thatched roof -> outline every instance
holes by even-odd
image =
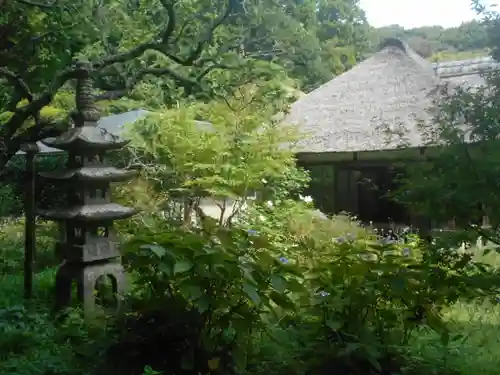
[[[390,38],[383,43],[379,51],[350,70],[318,88],[296,102],[292,105],[290,114],[285,118],[285,122],[298,125],[303,131],[309,134],[299,145],[299,152],[344,152],[392,149],[401,146],[402,142],[409,146],[421,145],[421,138],[416,125],[420,120],[428,121],[431,117],[427,110],[433,106],[429,94],[440,84],[431,64],[422,58],[405,43],[397,39]],[[401,133],[402,137],[394,136],[394,133]]]
[[[483,74],[500,70],[500,64],[491,57],[482,57],[474,59],[439,62],[433,63],[433,67],[436,73],[441,80],[455,86],[470,87],[475,87],[483,85],[486,83]]]

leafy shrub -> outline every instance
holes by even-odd
[[[25,166],[25,161],[23,156],[19,155],[15,155],[8,163],[2,176],[2,180],[0,184],[0,217],[13,216],[17,216],[21,214],[23,209],[24,195],[26,183]],[[64,200],[65,194],[63,190],[49,181],[46,181],[37,175],[36,180],[35,198],[38,206],[44,208],[51,206],[59,206]],[[52,171],[64,165],[66,158],[62,155],[42,155],[37,156],[36,163],[36,168],[38,172],[45,172]]]
[[[305,293],[292,293],[291,297],[298,305],[299,314],[293,313],[273,330],[286,341],[284,346],[289,359],[286,372],[298,374],[319,374],[337,371],[347,374],[393,373],[403,371],[412,361],[407,357],[409,341],[413,334],[427,327],[438,333],[444,345],[453,338],[441,314],[442,307],[452,305],[461,299],[495,294],[498,290],[498,277],[493,270],[474,260],[468,255],[442,249],[439,243],[429,244],[414,236],[408,244],[379,240],[374,235],[351,219],[344,217],[330,219],[323,217],[303,203],[283,201],[268,203],[254,208],[254,214],[247,216],[248,222],[269,234],[269,238],[280,243],[280,255],[304,277]],[[254,363],[256,373],[282,373],[284,364],[275,362],[281,345],[269,344],[269,339],[257,342],[262,348]]]
[[[247,86],[242,88],[239,95],[222,102],[192,105],[155,114],[133,124],[128,135],[131,139],[130,147],[134,162],[142,167],[143,177],[161,193],[170,198],[169,203],[184,204],[184,222],[191,220],[202,199],[208,197],[216,200],[221,212],[219,222],[228,224],[242,211],[250,195],[270,196],[287,195],[300,190],[308,180],[307,174],[296,166],[296,160],[291,148],[283,145],[295,143],[300,137],[294,127],[279,126],[270,119],[275,110],[283,107],[289,98],[277,88]]]
[[[108,330],[102,325],[90,325],[82,319],[80,311],[72,311],[63,322],[56,324],[47,310],[40,309],[33,311],[21,305],[12,305],[7,307],[0,308],[0,370],[1,374],[29,375],[68,375],[80,375],[89,374],[101,365],[100,354],[109,342]]]
[[[133,314],[124,324],[124,335],[116,349],[122,363],[124,355],[134,363],[124,363],[123,371],[128,368],[132,375],[147,364],[156,369],[167,370],[177,374],[226,373],[232,369],[241,371],[245,369],[248,352],[254,332],[262,330],[270,318],[280,310],[294,308],[294,303],[288,298],[289,288],[283,288],[285,277],[297,278],[291,269],[257,245],[262,239],[244,230],[218,227],[213,219],[206,218],[201,229],[190,229],[164,226],[152,231],[144,230],[126,245],[126,258],[134,279]],[[298,282],[289,285],[301,287]],[[132,371],[133,364],[139,367]]]
[[[0,218],[8,216],[12,214],[21,212],[22,206],[22,201],[20,197],[16,193],[15,189],[10,185],[3,185],[3,183],[0,187]]]
[[[32,300],[26,301],[23,296],[23,276],[19,269],[12,267],[9,274],[1,273],[0,278],[0,374],[25,375],[32,374],[39,375],[58,374],[87,375],[92,370],[100,365],[100,354],[109,342],[108,331],[104,325],[91,322],[83,322],[80,311],[72,309],[65,320],[56,321],[51,311],[53,304],[53,286],[55,278],[55,269],[44,269],[36,274],[34,280],[34,294]],[[16,263],[18,259],[14,259],[12,263]]]
[[[12,219],[0,224],[0,273],[5,274],[18,274],[23,271],[24,253],[24,219]],[[36,234],[36,265],[37,269],[42,269],[46,267],[53,266],[57,264],[54,253],[54,234],[56,229],[54,224],[41,221],[37,223]]]

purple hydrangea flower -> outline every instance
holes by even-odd
[[[290,261],[285,257],[280,257],[279,260],[281,263],[286,264]]]
[[[344,243],[346,242],[345,238],[341,237],[337,237],[339,238],[336,238],[336,242],[340,244]]]

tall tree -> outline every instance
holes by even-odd
[[[356,0],[225,0],[215,3],[210,0],[84,0],[11,0],[3,3],[0,18],[0,79],[4,84],[0,88],[0,170],[24,142],[37,140],[60,131],[53,118],[45,119],[42,111],[56,98],[59,106],[71,107],[70,95],[59,95],[72,90],[72,80],[77,70],[73,62],[80,60],[88,61],[95,78],[98,100],[132,99],[151,106],[171,105],[187,98],[206,101],[222,95],[230,95],[232,89],[255,79],[272,78],[283,71],[299,81],[305,90],[313,88],[353,65],[364,47],[366,22]]]
[[[52,101],[57,92],[68,85],[79,69],[73,62],[79,59],[89,60],[102,96],[107,98],[124,96],[145,77],[167,77],[188,95],[201,85],[206,76],[216,69],[231,69],[240,65],[234,50],[239,46],[242,30],[232,30],[222,28],[235,13],[238,2],[234,0],[221,1],[216,7],[209,0],[176,1],[158,0],[145,2],[131,1],[102,2],[98,0],[82,1],[57,0],[52,2],[33,2],[25,0],[13,0],[3,5],[0,45],[0,76],[10,84],[9,89],[2,91],[3,108],[10,111],[3,115],[0,127],[0,169],[16,153],[22,143],[58,132],[47,123],[39,120],[40,111]],[[30,119],[36,120],[30,127],[26,125]]]

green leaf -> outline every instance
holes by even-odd
[[[342,355],[349,355],[363,348],[363,344],[359,343],[351,342],[352,343],[347,343],[345,348],[341,351]]]
[[[271,255],[268,251],[264,251],[260,250],[256,255],[258,264],[266,268],[276,264],[277,261],[276,258]]]
[[[289,278],[289,280],[287,280],[288,288],[291,292],[300,293],[306,291],[306,290],[305,286],[296,279],[294,278]]]
[[[158,265],[158,269],[162,272],[169,277],[171,277],[173,274],[172,265],[170,264],[164,263],[166,262],[162,262]]]
[[[210,307],[210,298],[206,295],[202,295],[200,298],[195,301],[195,304],[198,310],[198,312],[202,314],[207,311]]]
[[[234,351],[233,352],[233,359],[237,368],[241,370],[245,369],[247,366],[247,353],[246,349],[244,345],[238,345]]]
[[[159,245],[153,244],[148,244],[140,246],[140,249],[145,249],[150,251],[159,258],[161,258],[166,255],[167,251],[165,248]]]
[[[277,292],[282,293],[287,289],[287,282],[284,278],[279,275],[273,275],[271,278],[271,284],[272,286]]]
[[[262,303],[261,297],[259,295],[256,288],[247,283],[246,282],[243,286],[243,290],[248,297],[252,300],[254,304],[258,306],[259,305]]]
[[[175,275],[186,272],[192,269],[193,268],[193,264],[188,260],[184,259],[182,260],[178,260],[174,265],[173,273]]]
[[[193,301],[200,298],[203,294],[203,292],[199,285],[187,284],[182,285],[182,283],[179,288],[184,296],[189,300]]]
[[[338,321],[328,320],[327,319],[326,324],[325,322],[326,326],[333,330],[333,331],[337,331],[342,327],[342,323]]]
[[[280,307],[285,309],[290,310],[294,309],[295,307],[294,303],[285,295],[279,293],[275,291],[272,291],[270,295],[271,300],[275,303]]]
[[[218,227],[218,221],[215,219],[207,216],[202,219],[201,220],[202,229],[208,233],[214,233]]]

